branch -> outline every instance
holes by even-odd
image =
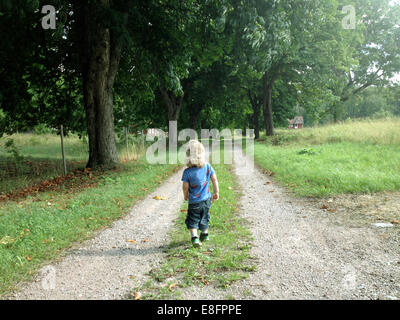
[[[111,90],[113,86],[116,75],[118,71],[121,58],[122,51],[124,44],[122,38],[122,32],[116,36],[114,32],[110,31],[110,54],[109,67],[107,85],[109,90]],[[123,30],[127,24],[128,20],[128,14],[124,13],[122,17],[122,21],[121,26]]]

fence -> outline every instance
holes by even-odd
[[[88,142],[86,137],[80,138],[76,135],[61,136],[54,133],[37,134],[32,133],[21,133],[0,137],[0,196],[16,189],[21,189],[33,184],[84,168],[88,159]],[[119,158],[121,162],[125,162],[138,159],[144,152],[145,148],[145,140],[143,134],[133,134],[124,129],[121,133],[117,135],[117,143]]]

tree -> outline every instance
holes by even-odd
[[[245,2],[243,10],[247,9],[246,24],[243,35],[249,46],[244,49],[246,60],[247,69],[254,74],[260,83],[264,123],[267,135],[274,135],[274,129],[272,101],[274,84],[283,74],[292,73],[294,76],[309,65],[315,57],[312,53],[311,47],[315,45],[314,41],[323,21],[332,12],[326,11],[321,1],[255,1]]]
[[[338,101],[329,106],[328,112],[332,113],[335,123],[339,120],[344,110],[344,103],[353,96],[372,86],[384,86],[389,85],[394,74],[400,70],[400,28],[398,27],[400,23],[400,4],[387,0],[364,0],[357,2],[357,10],[358,22],[355,30],[347,30],[354,35],[352,43],[354,50],[348,53],[348,57],[352,57],[352,62],[347,70],[337,69],[333,66],[335,73],[336,85],[332,87],[335,95],[339,97]]]

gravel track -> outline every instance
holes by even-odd
[[[235,152],[235,172],[242,187],[244,195],[240,202],[241,208],[239,214],[249,222],[254,239],[251,254],[256,257],[257,271],[250,274],[248,278],[237,282],[225,291],[209,287],[201,287],[184,291],[183,298],[188,299],[291,299],[400,299],[400,252],[398,227],[383,231],[372,227],[353,228],[347,225],[336,225],[332,213],[327,214],[321,210],[306,205],[300,200],[293,199],[287,192],[277,186],[260,169],[249,170],[244,167],[244,158],[240,152]]]
[[[98,233],[93,239],[81,244],[79,248],[74,249],[61,261],[45,267],[39,272],[33,282],[20,284],[19,289],[8,299],[65,299],[69,300],[84,299],[121,299],[126,298],[128,293],[148,279],[147,272],[162,262],[165,256],[163,252],[166,241],[168,230],[177,216],[183,200],[180,181],[182,169],[171,177],[155,191],[134,206],[130,213],[124,218],[115,222],[111,227]],[[165,196],[166,200],[153,200],[154,195]],[[136,240],[137,244],[130,242],[126,240]]]

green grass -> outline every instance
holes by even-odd
[[[277,145],[294,145],[309,146],[328,143],[339,143],[344,142],[376,144],[391,145],[400,145],[400,118],[391,118],[393,119],[375,120],[349,120],[342,123],[329,125],[324,125],[296,130],[284,129],[276,129],[276,136],[270,137],[261,136],[261,140],[267,140],[268,144]]]
[[[22,155],[29,158],[33,158],[53,160],[62,160],[60,136],[53,134],[45,134],[39,135],[27,133],[20,133],[7,136],[3,136],[0,140],[0,157],[9,157],[4,146],[7,139],[13,139],[15,144]],[[88,152],[88,147],[86,143],[76,135],[70,135],[64,138],[65,152],[69,160],[87,160]]]
[[[231,166],[214,165],[220,185],[220,200],[213,203],[211,209],[210,230],[209,228],[210,241],[203,244],[202,248],[192,248],[190,235],[185,225],[184,221],[187,213],[181,211],[187,208],[187,204],[183,206],[175,225],[170,234],[170,242],[167,249],[167,258],[159,269],[150,271],[152,279],[136,291],[143,292],[143,299],[161,299],[172,298],[179,299],[180,295],[179,288],[195,285],[214,285],[218,287],[225,288],[235,281],[245,278],[248,272],[254,270],[255,266],[251,264],[249,252],[250,248],[249,242],[251,235],[244,220],[237,215],[237,200],[240,195],[237,184],[231,171]],[[175,284],[173,288],[169,289],[171,284]]]
[[[65,192],[55,191],[41,193],[19,202],[11,201],[2,203],[0,210],[0,296],[12,290],[16,283],[30,279],[32,275],[41,266],[58,257],[63,250],[69,247],[75,242],[90,238],[94,231],[111,225],[112,221],[124,216],[136,201],[155,189],[160,181],[171,175],[175,165],[150,165],[143,160],[136,162],[132,162],[122,165],[118,170],[106,172],[97,178],[97,185],[90,188],[75,191],[65,190]]]
[[[278,130],[276,136],[265,138],[255,144],[255,162],[264,169],[274,172],[274,178],[278,181],[292,189],[297,195],[321,197],[346,193],[371,193],[385,191],[400,191],[400,121],[396,119],[388,120],[352,122],[342,124],[299,130]]]
[[[27,133],[20,133],[0,138],[0,195],[7,193],[16,189],[24,188],[47,179],[51,179],[63,174],[62,154],[61,149],[60,136],[53,134],[45,134],[39,135]],[[67,171],[72,172],[77,169],[84,168],[87,162],[88,156],[88,144],[83,139],[79,139],[77,135],[70,135],[64,138],[64,144],[67,163]],[[141,147],[140,139],[136,137],[130,136],[130,142],[129,159],[138,159],[144,152]],[[12,139],[19,153],[24,158],[20,161],[16,161],[14,157],[8,152],[5,144],[8,139]],[[124,141],[118,142],[118,151],[120,160],[123,161],[127,159],[127,152]]]

